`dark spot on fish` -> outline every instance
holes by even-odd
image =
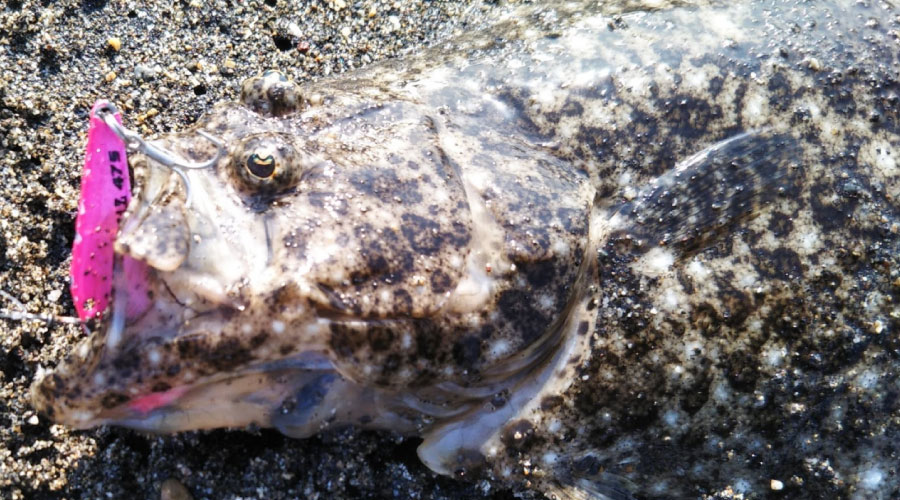
[[[786,111],[789,106],[796,102],[794,98],[799,97],[803,94],[802,90],[795,94],[786,75],[783,72],[777,71],[768,77],[767,86],[769,93],[769,104],[772,108],[782,112]]]
[[[481,358],[481,341],[479,337],[475,336],[468,336],[459,341],[454,344],[452,352],[454,361],[460,366],[466,369],[471,369],[478,364]]]
[[[436,270],[432,272],[431,279],[431,288],[433,293],[440,294],[449,290],[453,284],[451,277],[443,271]]]
[[[331,335],[329,340],[329,344],[336,354],[341,357],[346,358],[353,355],[357,346],[357,337],[350,327],[344,324],[337,322],[332,322],[330,326]]]
[[[152,386],[151,391],[155,393],[165,392],[171,389],[171,385],[165,382],[161,381],[156,383]]]
[[[524,291],[514,289],[503,292],[500,296],[497,303],[499,311],[513,328],[520,333],[520,337],[525,344],[529,344],[540,336],[549,324],[549,320],[532,303],[532,297]]]
[[[816,286],[828,292],[833,293],[840,287],[843,281],[842,276],[826,269],[821,271],[821,274],[815,278]]]
[[[395,170],[371,167],[354,173],[350,176],[350,181],[360,192],[373,195],[386,204],[400,202],[408,204],[415,204],[423,202],[417,179],[400,180]]]
[[[408,291],[404,289],[396,289],[393,293],[393,306],[395,311],[399,314],[411,314],[413,306],[413,301],[412,297]]]
[[[718,97],[724,85],[724,79],[718,75],[711,78],[708,82],[708,90],[712,97]]]
[[[789,342],[795,341],[806,334],[807,328],[805,306],[801,295],[777,301],[770,307],[770,311],[765,320],[763,330],[775,334]]]
[[[732,287],[723,284],[720,288],[722,287],[721,298],[724,308],[722,315],[725,324],[733,328],[741,326],[755,308],[750,297],[746,294]],[[728,281],[733,282],[733,278]]]
[[[737,350],[726,357],[724,369],[726,377],[732,387],[736,390],[743,392],[752,392],[759,377],[759,361],[756,353],[747,352],[746,350]]]
[[[179,336],[175,341],[176,348],[180,356],[184,358],[196,358],[202,356],[207,350],[207,342],[204,335],[196,334]]]
[[[400,354],[395,353],[391,353],[383,359],[379,367],[381,370],[379,379],[386,385],[391,383],[392,377],[399,369],[402,366],[403,358]]]
[[[319,405],[327,394],[330,386],[337,377],[332,374],[323,374],[306,384],[299,390],[294,399],[294,406],[291,413],[302,413],[312,409]]]
[[[578,100],[572,99],[570,96],[566,101],[562,108],[560,109],[560,113],[566,116],[581,116],[584,109],[582,104]]]
[[[850,207],[843,203],[840,197],[835,199],[833,190],[825,188],[825,183],[814,183],[810,188],[810,212],[814,219],[824,232],[832,232],[842,227],[846,224],[850,214],[851,214]]]
[[[555,409],[563,404],[564,400],[562,396],[556,395],[550,395],[543,398],[540,403],[540,407],[542,411],[550,411]]]
[[[672,132],[682,137],[689,138],[698,137],[708,129],[712,121],[719,119],[723,116],[722,108],[716,104],[711,104],[706,98],[699,98],[686,94],[678,94],[665,98],[661,108],[665,110],[665,120],[672,128]]]
[[[499,93],[495,96],[498,100],[509,106],[515,110],[514,116],[518,132],[527,136],[532,140],[536,142],[544,142],[552,139],[552,133],[546,133],[534,122],[530,116],[528,103],[531,98],[525,89],[508,89]]]
[[[710,364],[703,359],[693,364],[695,367],[691,374],[692,376],[691,381],[684,389],[680,405],[681,409],[690,415],[694,414],[704,406],[709,399],[710,389],[712,380],[708,369],[706,369]]]
[[[683,270],[679,268],[676,273],[676,277],[679,283],[682,287],[686,295],[690,295],[694,293],[695,287],[694,289],[693,279]]]
[[[265,303],[271,307],[269,308],[276,308],[280,310],[293,305],[304,297],[296,283],[290,283],[280,287],[270,294]]]
[[[442,247],[443,240],[440,226],[435,222],[426,219],[418,215],[410,213],[406,213],[401,217],[404,223],[401,231],[413,249],[417,252],[423,255],[432,255],[438,253]]]
[[[549,288],[554,289],[550,285],[558,278],[565,273],[556,268],[556,262],[552,260],[545,260],[537,262],[520,265],[520,267],[525,274],[527,280],[531,286],[531,290],[545,290]]]
[[[366,328],[366,336],[373,352],[382,352],[390,349],[394,340],[394,334],[393,330],[390,326],[372,325]]]
[[[577,333],[580,337],[584,335],[588,332],[589,328],[589,324],[587,321],[583,321],[579,323]]]
[[[787,281],[795,280],[799,278],[803,277],[803,268],[798,255],[794,250],[786,247],[780,247],[770,252],[763,249],[759,249],[754,252],[753,262],[754,266],[762,276]]]
[[[789,216],[780,212],[773,212],[770,218],[768,228],[776,238],[781,238],[790,234],[793,229],[793,222]]]
[[[722,318],[714,306],[708,302],[704,302],[695,306],[691,313],[691,322],[700,332],[705,337],[713,337],[718,334],[722,323]]]
[[[130,400],[130,398],[122,393],[114,392],[106,395],[102,398],[101,403],[104,409],[111,409],[116,407]]]
[[[130,377],[131,373],[142,365],[142,356],[137,348],[130,348],[120,353],[120,355],[112,360],[112,365],[117,373],[124,378]]]
[[[442,339],[440,332],[436,328],[428,327],[431,323],[417,322],[416,335],[416,347],[419,358],[431,360],[435,359],[441,347]]]
[[[588,477],[597,476],[605,468],[603,462],[598,458],[592,455],[588,455],[574,461],[573,466],[573,471],[581,477]]]
[[[267,339],[269,335],[268,332],[262,331],[251,337],[248,343],[250,350],[255,349],[262,345]]]
[[[460,479],[472,480],[476,480],[485,476],[486,457],[477,450],[465,449],[458,452],[456,456],[456,465],[453,472],[454,476]]]

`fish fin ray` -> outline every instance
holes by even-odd
[[[547,487],[546,491],[551,498],[555,497],[559,500],[637,500],[631,492],[633,488],[629,487],[629,482],[623,478],[607,473],[600,473],[589,477],[581,476],[577,477],[571,476],[557,484]]]
[[[659,177],[639,191],[633,199],[614,208],[612,216],[618,216],[617,230],[610,236],[619,241],[630,240],[633,253],[642,254],[658,246],[665,246],[687,255],[707,246],[719,235],[781,197],[791,196],[797,188],[801,155],[797,140],[789,135],[760,130],[743,133],[719,142],[680,162],[675,169]]]

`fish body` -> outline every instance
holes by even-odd
[[[887,497],[897,494],[898,295],[900,291],[897,42],[898,12],[889,4],[751,1],[725,5],[609,4],[587,8],[564,3],[525,7],[485,32],[471,34],[415,55],[328,80],[298,86],[273,71],[245,82],[240,103],[222,103],[188,130],[160,138],[158,145],[192,162],[214,157],[215,147],[199,130],[224,141],[229,153],[212,168],[185,171],[186,181],[142,154],[130,158],[137,189],[116,241],[117,253],[148,264],[140,275],[117,271],[109,319],[69,359],[34,384],[35,406],[58,421],[78,427],[112,424],[159,432],[258,424],[300,437],[345,424],[423,436],[418,456],[435,472],[524,484],[563,498],[656,498],[783,494],[795,497]]]

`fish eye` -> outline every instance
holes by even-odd
[[[305,154],[295,142],[293,137],[287,134],[270,132],[248,136],[238,143],[231,152],[231,162],[230,175],[241,192],[248,195],[271,195],[284,192],[296,186],[302,174]]]
[[[276,162],[274,156],[270,154],[263,156],[259,153],[252,153],[247,159],[246,165],[251,174],[259,178],[269,178],[276,172]]]
[[[242,85],[241,100],[244,105],[263,116],[271,116],[276,117],[290,115],[302,109],[304,104],[304,100],[297,85],[291,81],[280,71],[270,70],[259,76],[247,79]]]

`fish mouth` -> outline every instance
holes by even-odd
[[[214,360],[216,351],[205,357],[204,348],[216,346],[214,340],[222,338],[221,329],[237,312],[231,305],[199,300],[191,307],[175,296],[167,283],[165,274],[127,255],[116,254],[111,297],[103,319],[93,332],[85,325],[87,336],[53,371],[40,374],[32,388],[32,400],[36,409],[58,422],[82,429],[109,424],[156,432],[172,432],[181,430],[266,424],[270,416],[284,398],[314,374],[331,370],[330,363],[322,356],[307,354],[276,362],[255,361],[237,350],[218,350],[223,359]],[[204,359],[214,364],[204,369],[193,365]]]
[[[389,408],[403,406],[396,396],[349,381],[338,372],[325,351],[308,345],[292,353],[272,352],[247,329],[240,329],[242,319],[253,312],[198,297],[193,305],[187,305],[171,291],[166,274],[135,260],[117,255],[111,297],[104,321],[52,371],[39,375],[31,390],[34,408],[55,421],[81,430],[109,424],[152,433],[164,433],[217,428],[274,427],[294,437],[305,437],[335,425],[389,425],[394,429],[413,431],[416,425]],[[328,322],[310,308],[311,321]],[[263,351],[252,352],[254,346]]]
[[[325,354],[311,351],[298,353],[273,361],[262,359],[246,359],[240,351],[213,347],[212,354],[203,351],[218,332],[203,325],[213,325],[236,313],[228,307],[202,312],[183,310],[200,329],[183,334],[184,322],[166,321],[171,318],[172,307],[179,304],[173,296],[159,298],[152,303],[129,307],[129,300],[135,287],[132,282],[126,286],[121,282],[125,272],[119,274],[106,320],[52,371],[40,374],[32,387],[32,400],[35,408],[55,421],[79,429],[85,429],[103,425],[113,425],[156,433],[168,433],[191,430],[250,426],[272,427],[275,416],[284,414],[283,403],[324,376],[339,377]],[[164,280],[150,279],[150,289],[165,288]],[[207,368],[192,366],[191,359],[209,361]]]

